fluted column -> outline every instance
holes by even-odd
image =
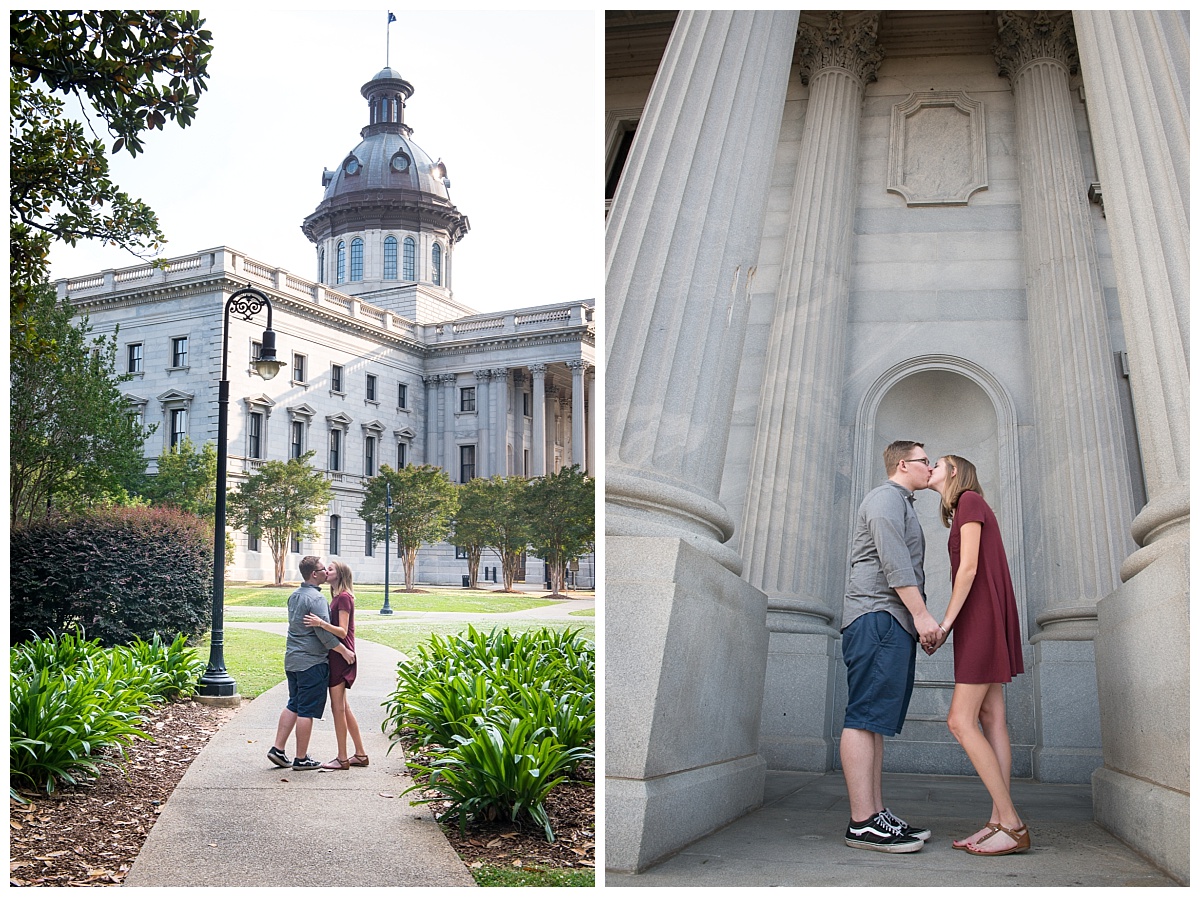
[[[732,534],[734,524],[718,499],[738,369],[791,53],[795,12],[684,12],[679,15],[634,144],[606,226],[606,477],[606,532],[615,535],[661,534],[681,537],[737,573],[742,561],[723,544]]]
[[[572,372],[572,463],[584,470],[587,464],[585,434],[585,399],[584,376],[588,367],[588,363],[580,360],[566,363]]]
[[[840,610],[841,596],[828,576],[832,558],[845,555],[827,534],[834,500],[834,477],[812,475],[814,460],[837,457],[849,299],[849,275],[855,201],[859,126],[864,87],[873,78],[882,53],[876,45],[877,14],[867,15],[847,25],[837,12],[828,14],[823,29],[801,24],[797,46],[802,79],[811,86],[793,189],[785,252],[764,382],[745,513],[742,547],[747,579],[768,594],[771,610],[788,610],[809,615],[808,627],[826,631]]]
[[[513,373],[512,391],[513,403],[512,412],[513,422],[513,452],[511,473],[515,475],[526,475],[524,463],[524,415],[523,410],[524,372],[516,369]]]
[[[510,473],[508,461],[508,418],[510,402],[509,368],[497,368],[492,370],[492,384],[493,404],[491,429],[492,435],[492,463],[491,468],[493,476],[506,476]]]
[[[1190,877],[1190,707],[1186,683],[1190,679],[1189,320],[1189,21],[1187,11],[1103,11],[1074,12],[1090,126],[1112,248],[1148,502],[1133,521],[1132,534],[1139,547],[1121,566],[1122,584],[1099,604],[1096,652],[1104,765],[1092,777],[1096,820],[1187,885]]]
[[[533,383],[532,398],[532,447],[530,475],[534,477],[546,475],[546,443],[545,364],[532,364],[530,368]]]
[[[643,868],[762,803],[765,764],[757,751],[766,657],[765,596],[740,578],[741,560],[726,544],[734,525],[718,498],[775,148],[778,141],[798,13],[791,11],[684,11],[679,13],[638,128],[606,225],[605,483],[606,501],[606,860],[609,868],[628,872]]]
[[[1123,459],[1125,450],[1107,321],[1068,77],[1078,64],[1070,13],[1001,13],[996,56],[1000,72],[1011,80],[1015,97],[1032,380],[1037,413],[1038,473],[1042,496],[1043,564],[1034,589],[1047,600],[1038,625],[1052,628],[1094,618],[1096,603],[1117,584],[1120,565],[1130,549],[1131,489]]]
[[[442,431],[443,437],[442,466],[453,481],[457,482],[459,477],[458,458],[456,447],[456,426],[455,403],[457,398],[456,393],[457,374],[441,374],[442,391],[443,427]]]
[[[440,379],[438,375],[431,375],[422,378],[426,389],[425,398],[425,427],[424,456],[422,463],[432,465],[440,465],[440,456],[441,442],[438,438],[441,432],[439,424],[440,413],[439,392],[438,388]]]
[[[590,365],[585,378],[586,393],[585,398],[586,441],[587,473],[591,476],[596,476],[595,435],[595,367]]]

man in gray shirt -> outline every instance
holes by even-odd
[[[899,734],[906,714],[914,682],[916,641],[933,645],[941,628],[925,606],[923,561],[925,542],[914,507],[915,491],[927,488],[932,472],[921,443],[897,440],[883,452],[889,481],[871,491],[860,505],[851,551],[849,583],[843,606],[842,653],[847,666],[848,702],[839,748],[851,806],[851,822],[844,839],[849,846],[893,853],[918,852],[930,835],[929,830],[910,826],[885,807],[882,796],[883,736]]]
[[[332,650],[339,651],[351,665],[354,661],[354,653],[345,647],[336,636],[320,627],[308,627],[303,622],[306,614],[312,613],[329,623],[328,605],[319,587],[327,581],[327,569],[319,557],[307,556],[300,561],[300,572],[304,582],[288,599],[289,621],[285,653],[285,668],[289,689],[289,700],[280,717],[274,744],[267,754],[274,765],[300,770],[319,769],[321,764],[307,755],[314,719],[323,716],[329,682],[328,652]],[[296,735],[296,758],[293,763],[286,757],[285,746],[294,728]]]

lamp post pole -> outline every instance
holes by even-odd
[[[390,575],[390,515],[393,505],[390,486],[390,482],[386,484],[385,515],[385,598],[380,613],[384,615],[389,615],[393,613],[389,603]]]
[[[226,697],[238,694],[236,682],[225,668],[223,614],[225,559],[226,489],[229,387],[228,374],[229,324],[231,313],[248,322],[265,306],[267,310],[267,324],[263,334],[259,358],[252,362],[258,374],[267,380],[272,379],[283,365],[276,357],[275,334],[272,328],[272,306],[266,294],[252,287],[245,287],[234,292],[226,303],[224,310],[221,378],[219,383],[213,579],[212,624],[209,661],[205,672],[199,680],[197,691],[199,695],[209,697]]]

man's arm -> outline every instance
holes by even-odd
[[[934,645],[941,634],[941,629],[938,623],[929,612],[923,600],[919,589],[915,586],[902,586],[895,589],[897,593],[911,614],[922,645]]]
[[[334,650],[342,644],[339,639],[331,633],[320,627],[311,627],[310,631],[314,632],[327,650]],[[310,599],[308,603],[308,612],[320,617],[324,622],[329,623],[328,607],[323,599]]]

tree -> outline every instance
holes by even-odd
[[[553,595],[559,594],[567,564],[592,550],[595,538],[595,480],[581,471],[577,464],[530,482],[526,503],[530,530],[530,541],[537,555],[545,561],[549,569]]]
[[[275,585],[282,585],[288,545],[293,535],[314,536],[318,534],[313,524],[318,515],[326,509],[333,495],[332,488],[323,474],[313,469],[309,463],[315,452],[311,451],[287,461],[268,461],[227,497],[227,513],[231,525],[244,529],[255,538],[265,538],[273,554],[275,565]]]
[[[383,464],[378,475],[367,481],[367,490],[358,515],[370,524],[375,532],[382,532],[385,526],[386,492],[390,483],[393,503],[390,519],[391,531],[403,555],[405,591],[414,592],[416,556],[422,542],[437,542],[445,538],[450,531],[451,520],[457,509],[457,496],[454,485],[442,469],[431,465],[409,466],[397,471]]]
[[[128,151],[133,157],[143,150],[143,132],[162,128],[169,118],[184,128],[194,119],[200,95],[205,89],[213,38],[197,12],[94,10],[17,10],[10,12],[10,272],[13,345],[35,350],[42,344],[36,333],[28,332],[24,313],[33,287],[48,280],[48,251],[55,238],[74,246],[80,239],[99,239],[123,246],[136,254],[155,251],[164,240],[154,213],[146,204],[125,194],[110,179],[105,145],[95,134],[91,114],[102,120],[113,142],[112,152]],[[61,96],[77,98],[95,139],[86,139],[83,124],[69,119]]]
[[[215,513],[215,496],[217,453],[213,443],[206,443],[199,452],[189,438],[185,437],[176,447],[164,449],[158,460],[156,475],[149,478],[141,492],[154,506],[173,507],[213,521]]]
[[[466,553],[467,557],[469,580],[469,588],[478,588],[478,571],[482,553],[487,543],[485,530],[489,514],[486,485],[489,481],[483,479],[475,478],[457,487],[458,499],[458,508],[452,523],[451,537],[454,544]]]
[[[504,581],[504,591],[511,592],[525,552],[529,546],[531,529],[525,506],[528,497],[530,481],[522,477],[496,477],[486,480],[475,479],[460,487],[460,507],[456,518],[455,543],[461,546],[467,544],[460,532],[465,532],[468,538],[496,551],[500,557]]]
[[[129,376],[114,374],[118,337],[94,337],[86,315],[73,321],[74,311],[68,303],[58,304],[53,288],[44,285],[30,294],[29,314],[49,349],[45,354],[14,353],[10,366],[10,524],[27,524],[44,516],[52,510],[71,511],[109,504],[128,504],[145,471],[144,440],[153,430],[140,425],[117,386]]]

